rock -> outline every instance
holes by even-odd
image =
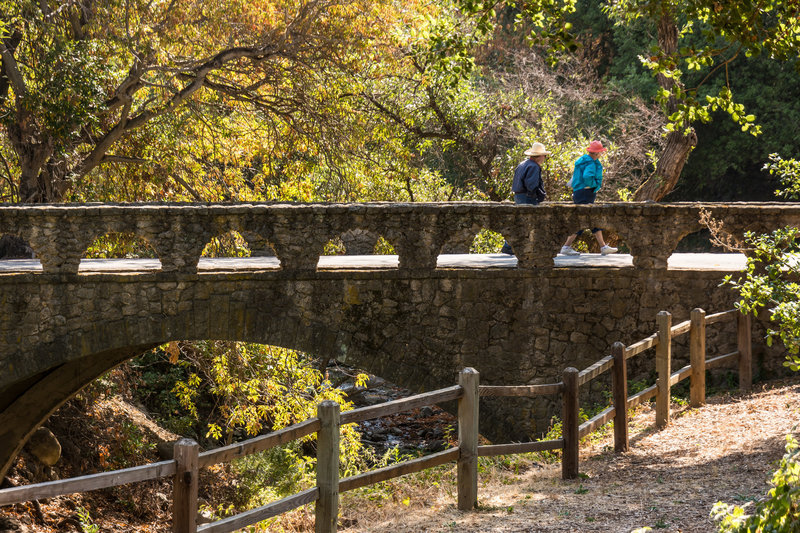
[[[41,463],[46,466],[53,466],[58,462],[61,456],[61,445],[53,433],[48,429],[44,427],[39,427],[34,433],[26,444],[26,449]]]
[[[434,453],[446,450],[446,441],[442,440],[432,440],[425,445],[424,450],[430,453]]]
[[[420,409],[420,415],[424,417],[428,417],[433,416],[434,412],[434,410],[429,406],[425,406]]]
[[[29,532],[29,528],[25,526],[15,519],[7,516],[0,515],[0,533],[25,533]]]

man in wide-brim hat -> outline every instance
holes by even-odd
[[[547,151],[545,147],[542,143],[536,142],[523,154],[529,158],[520,163],[515,169],[512,187],[515,203],[520,204],[537,204],[544,200],[546,195],[543,186],[541,172],[541,166],[546,158],[551,152]]]
[[[512,186],[515,204],[529,204],[536,205],[545,199],[546,195],[543,185],[541,167],[547,156],[551,154],[542,143],[536,142],[523,153],[528,157],[515,168]],[[513,249],[505,242],[500,252],[513,255]]]

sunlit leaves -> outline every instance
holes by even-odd
[[[770,174],[779,176],[782,189],[775,191],[776,195],[796,200],[800,199],[800,162],[796,159],[784,159],[774,153],[769,156],[769,162],[764,165],[764,169],[769,171]]]
[[[674,51],[655,48],[649,55],[640,57],[643,65],[656,75],[677,83],[663,83],[658,99],[669,111],[670,131],[688,131],[692,123],[709,121],[713,111],[724,111],[746,132],[758,135],[761,128],[755,124],[755,117],[745,112],[743,106],[734,102],[727,73],[727,64],[742,52],[749,56],[766,53],[775,58],[792,61],[800,66],[800,4],[773,0],[758,3],[744,2],[721,3],[715,0],[614,0],[607,3],[606,11],[621,25],[640,17],[649,18],[652,24],[662,24],[671,19],[676,26],[679,20],[686,21],[678,33],[678,41],[685,43]],[[685,88],[681,80],[683,72],[707,72],[697,88]],[[716,94],[710,92],[704,95],[702,86],[715,75],[725,75],[724,87]]]

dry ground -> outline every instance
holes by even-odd
[[[529,463],[530,469],[520,474],[482,474],[479,490],[479,509],[475,512],[459,512],[454,508],[455,496],[451,482],[429,479],[392,498],[380,507],[363,505],[363,495],[343,495],[343,525],[354,524],[339,530],[349,533],[383,532],[627,532],[646,526],[665,532],[708,532],[717,530],[708,515],[716,500],[739,504],[763,496],[769,488],[768,479],[784,452],[785,435],[796,430],[795,426],[800,419],[800,380],[764,385],[751,395],[728,395],[709,399],[708,406],[696,410],[688,409],[675,413],[669,427],[661,432],[653,430],[654,414],[648,408],[637,415],[631,427],[631,450],[623,454],[614,454],[610,434],[581,449],[581,480],[567,481],[560,480],[560,466]]]

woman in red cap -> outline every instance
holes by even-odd
[[[570,185],[573,190],[573,203],[578,204],[590,204],[594,203],[597,191],[601,188],[603,167],[599,160],[600,155],[607,150],[600,141],[592,141],[587,148],[587,153],[579,158],[576,162]],[[606,244],[600,228],[592,228],[591,230],[601,248],[601,254],[606,255],[616,253],[617,249]],[[582,230],[569,236],[560,250],[560,254],[572,256],[581,255],[572,246],[573,241],[584,231]]]

